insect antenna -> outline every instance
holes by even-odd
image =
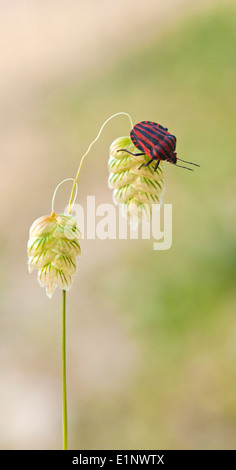
[[[180,167],[186,169],[190,171],[195,171],[191,168],[185,167],[180,165],[174,164],[175,166]]]
[[[200,167],[200,165],[187,161],[181,159],[177,157],[177,160],[179,160],[185,163],[188,163],[198,167]]]

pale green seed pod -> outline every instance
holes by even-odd
[[[27,249],[28,258],[28,266],[30,274],[34,269],[38,269],[38,279],[41,286],[46,287],[46,292],[49,298],[51,298],[56,287],[58,286],[64,290],[69,290],[72,283],[72,275],[76,273],[77,267],[76,258],[81,252],[79,242],[81,235],[77,225],[76,219],[70,215],[52,213],[52,216],[43,216],[34,221],[30,229],[29,238]]]
[[[124,211],[127,215],[133,228],[137,228],[139,221],[150,217],[153,204],[160,204],[164,190],[163,170],[161,161],[156,171],[154,169],[156,161],[147,166],[140,167],[141,163],[146,163],[151,159],[146,155],[134,156],[124,151],[118,151],[116,150],[125,149],[133,153],[141,153],[134,145],[129,137],[122,137],[117,139],[111,144],[110,151],[110,155],[108,163],[109,173],[110,173],[108,183],[109,187],[113,190],[113,200],[115,204],[122,204]]]

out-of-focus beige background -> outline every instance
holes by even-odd
[[[166,192],[164,202],[173,203],[173,247],[167,252],[153,252],[151,241],[82,240],[78,274],[68,297],[67,326],[69,445],[73,449],[149,449],[153,448],[188,449],[235,449],[236,435],[236,398],[235,237],[235,50],[235,8],[232,1],[174,0],[163,2],[156,0],[98,0],[76,1],[0,0],[0,65],[1,247],[0,412],[0,449],[61,449],[61,293],[58,289],[50,302],[37,282],[35,273],[28,275],[26,252],[29,227],[37,217],[50,213],[53,191],[61,179],[75,176],[79,160],[105,120],[112,114],[121,111],[130,113],[134,122],[151,119],[168,126],[178,139],[177,153],[184,159],[200,163],[201,168],[192,174],[165,164]],[[97,204],[112,201],[112,195],[107,186],[107,162],[110,144],[115,138],[129,133],[129,123],[126,117],[118,117],[109,123],[84,163],[79,182],[78,202],[85,204],[87,195],[95,195]],[[68,183],[59,190],[56,200],[56,211],[64,211],[71,187]]]

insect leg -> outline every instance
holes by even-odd
[[[144,152],[135,154],[125,149],[120,149],[116,151],[119,152],[121,151],[126,152],[134,156],[146,155],[145,154]]]
[[[143,166],[147,167],[148,166],[152,163],[153,159],[150,159],[147,163],[143,163],[139,166],[138,170],[139,169]]]
[[[154,171],[156,171],[159,165],[160,161],[161,160],[157,160],[157,162],[155,166]]]

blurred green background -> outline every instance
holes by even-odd
[[[134,122],[153,120],[167,126],[177,137],[177,153],[180,158],[201,164],[194,174],[166,164],[164,170],[166,190],[163,203],[173,203],[173,244],[169,251],[157,252],[152,250],[152,240],[82,240],[78,274],[68,297],[67,335],[68,375],[69,448],[79,449],[236,449],[236,418],[235,181],[235,74],[236,8],[231,1],[203,2],[170,1],[166,7],[160,2],[146,1],[146,7],[139,2],[94,2],[90,0],[86,6],[80,2],[52,2],[43,6],[37,1],[20,2],[11,9],[3,2],[1,19],[3,40],[1,115],[1,197],[2,201],[1,234],[1,328],[0,332],[1,390],[0,448],[5,449],[61,449],[61,292],[57,290],[52,300],[48,300],[33,274],[29,276],[27,269],[26,248],[29,228],[35,218],[50,212],[53,190],[60,180],[75,175],[80,158],[96,135],[101,125],[111,114],[121,111],[130,113]],[[112,192],[107,188],[109,146],[116,137],[129,134],[130,126],[127,117],[117,117],[108,124],[84,163],[79,180],[78,202],[85,205],[87,195],[96,195],[96,204],[112,202]],[[69,183],[59,189],[55,209],[62,212],[67,204],[70,188]]]

